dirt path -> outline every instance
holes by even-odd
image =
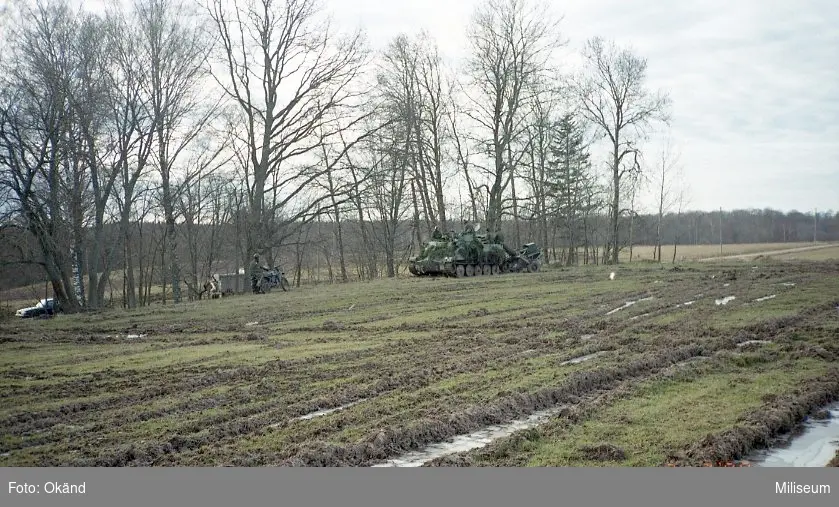
[[[839,244],[835,243],[803,247],[789,249],[765,251],[731,255],[710,257],[697,259],[698,261],[703,262],[718,260],[733,260],[753,258],[759,256],[777,255],[802,252],[807,251],[839,247]]]

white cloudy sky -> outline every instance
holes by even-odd
[[[648,59],[648,86],[668,90],[673,102],[673,120],[670,135],[678,152],[690,195],[689,209],[772,208],[784,210],[839,210],[839,0],[684,0],[669,3],[659,0],[568,0],[551,2],[555,14],[563,16],[562,29],[569,42],[567,67],[570,71],[576,63],[573,57],[587,38],[599,35],[635,49],[639,55]],[[466,28],[473,10],[480,0],[322,0],[340,29],[351,30],[361,24],[374,48],[381,49],[398,33],[414,33],[424,28],[434,36],[446,58],[455,64],[467,51]],[[663,144],[654,139],[644,148],[650,165]],[[87,6],[102,4],[102,0],[83,0]]]
[[[572,0],[552,3],[558,14],[565,16],[562,25],[571,50],[576,52],[588,37],[600,35],[631,46],[648,59],[649,87],[667,89],[673,100],[672,136],[690,187],[690,209],[769,207],[786,210],[839,209],[839,0],[685,0],[665,3],[659,0]],[[397,33],[427,29],[437,40],[443,52],[452,59],[463,57],[467,44],[464,31],[477,0],[398,0],[390,4],[383,0],[325,0],[338,23],[348,27],[362,24],[373,46],[381,47]],[[652,143],[648,148],[650,159],[661,146]]]

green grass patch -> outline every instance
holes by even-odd
[[[803,380],[816,377],[826,372],[828,364],[814,359],[803,359],[778,368],[762,369],[752,364],[723,373],[712,373],[693,380],[669,380],[646,383],[632,396],[607,407],[583,423],[553,435],[549,433],[531,445],[529,466],[659,466],[669,453],[700,439],[709,433],[717,432],[734,426],[742,414],[761,405],[762,396],[770,394],[780,395]],[[596,461],[586,458],[580,451],[581,446],[607,443],[618,447],[626,453],[626,459],[617,461]]]

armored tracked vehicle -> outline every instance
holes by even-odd
[[[501,234],[478,234],[479,226],[474,229],[467,227],[462,233],[445,235],[436,231],[431,240],[424,245],[419,255],[409,259],[409,271],[416,276],[439,276],[462,277],[480,276],[523,271],[535,272],[539,270],[541,262],[541,250],[533,243],[527,243],[518,253],[505,245]]]

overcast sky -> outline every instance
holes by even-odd
[[[577,54],[586,39],[598,35],[632,47],[641,56],[648,59],[648,87],[668,90],[674,106],[671,133],[690,191],[689,209],[775,208],[786,211],[839,210],[839,0],[684,0],[668,3],[658,0],[568,0],[551,2],[556,14],[564,17],[561,27],[569,44],[566,53]],[[380,50],[398,33],[415,33],[425,28],[437,41],[444,56],[453,64],[467,54],[466,28],[477,0],[322,0],[338,26],[346,31],[362,25],[373,47]],[[652,165],[663,144],[654,139],[645,146],[647,161]],[[566,63],[569,70],[577,63],[570,57]],[[646,197],[646,206],[652,205],[651,196]],[[602,151],[593,154],[602,159]]]
[[[839,209],[839,0],[685,0],[667,3],[657,0],[572,0],[553,3],[558,14],[564,16],[562,25],[571,51],[577,51],[588,37],[599,35],[631,47],[648,60],[649,87],[667,89],[673,100],[672,137],[691,189],[690,209],[769,207],[785,210]],[[384,0],[325,0],[336,21],[349,28],[361,23],[374,47],[383,47],[395,34],[426,29],[436,38],[442,51],[453,60],[463,57],[467,46],[465,29],[477,0],[401,0],[391,3]],[[652,143],[646,149],[651,163],[660,145]]]

